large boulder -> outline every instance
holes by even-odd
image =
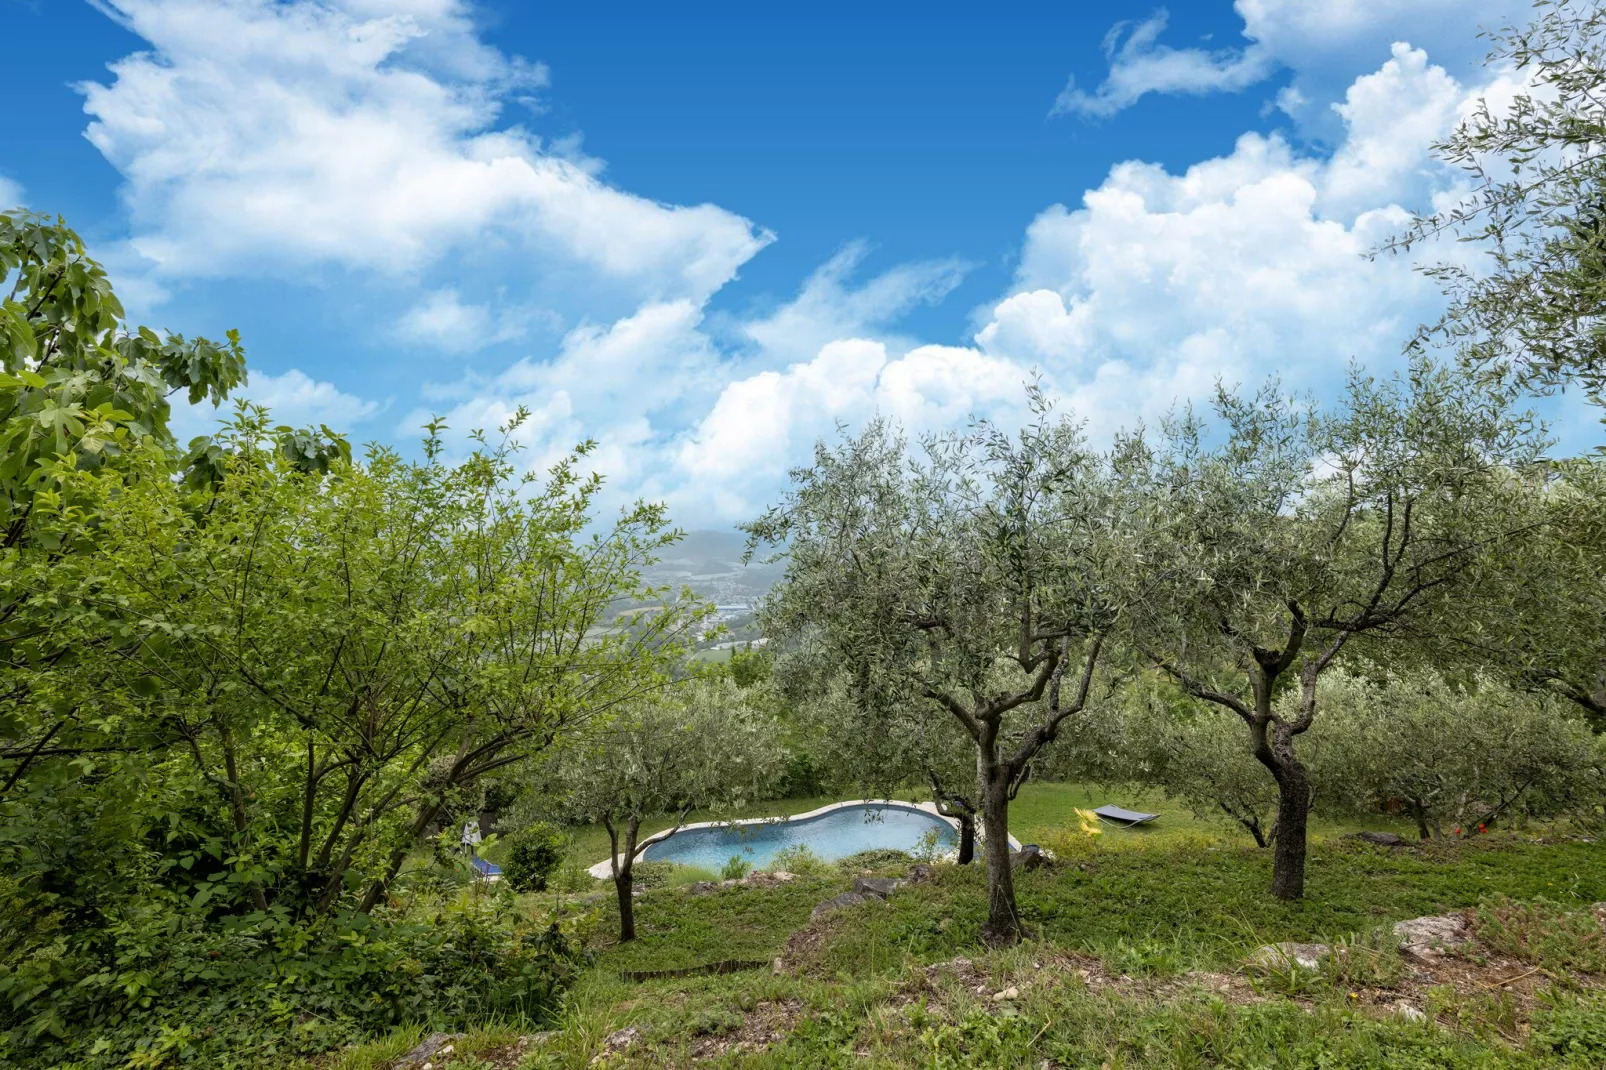
[[[1331,953],[1331,948],[1326,944],[1283,942],[1257,948],[1245,961],[1245,965],[1251,969],[1269,973],[1288,973],[1299,969],[1318,970]]]
[[[1430,960],[1470,945],[1472,941],[1472,934],[1464,915],[1457,914],[1428,916],[1395,923],[1392,932],[1399,939],[1401,952],[1419,959]]]

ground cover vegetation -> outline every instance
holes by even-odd
[[[64,222],[13,211],[0,218],[0,1066],[542,1069],[618,1065],[1037,1067],[1596,1067],[1606,1058],[1606,465],[1600,453],[1561,458],[1528,408],[1533,393],[1575,388],[1599,402],[1606,13],[1586,0],[1540,0],[1532,24],[1493,33],[1494,52],[1539,87],[1499,112],[1477,109],[1438,151],[1470,172],[1472,197],[1411,227],[1382,256],[1449,232],[1482,244],[1488,264],[1428,268],[1448,288],[1449,312],[1410,340],[1398,374],[1352,372],[1341,396],[1321,403],[1280,382],[1221,386],[1209,404],[1096,445],[1035,386],[1025,428],[985,424],[912,442],[888,420],[820,444],[775,505],[747,526],[752,549],[785,569],[758,616],[769,644],[698,660],[711,607],[641,578],[679,534],[659,504],[601,516],[587,442],[543,473],[518,455],[523,411],[455,457],[435,421],[414,454],[285,425],[243,403],[213,436],[175,442],[168,399],[226,404],[247,377],[242,341],[166,336],[128,322],[105,275]],[[643,841],[697,821],[797,813],[848,796],[928,800],[958,825],[958,850],[941,859],[931,844],[831,861],[799,845],[756,874],[740,857],[709,871],[638,858]],[[1116,830],[1089,812],[1108,801],[1158,812],[1156,827]]]

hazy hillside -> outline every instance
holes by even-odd
[[[735,531],[700,530],[691,532],[679,543],[668,550],[661,561],[646,572],[646,579],[655,584],[685,584],[719,607],[717,619],[728,631],[715,642],[743,641],[759,637],[752,623],[753,611],[762,595],[784,575],[784,565],[755,563],[743,566],[742,559],[746,544],[745,536]]]

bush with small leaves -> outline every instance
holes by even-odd
[[[572,840],[566,831],[548,823],[539,822],[525,828],[512,836],[507,856],[502,866],[503,877],[517,892],[545,891],[549,880],[562,862]]]

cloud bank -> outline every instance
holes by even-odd
[[[865,245],[845,245],[780,305],[744,314],[712,311],[710,301],[773,236],[760,225],[714,205],[670,206],[608,184],[601,162],[544,142],[509,119],[522,100],[548,91],[545,69],[484,46],[460,0],[101,0],[152,48],[114,63],[110,84],[84,86],[90,138],[123,173],[134,246],[153,279],[316,275],[327,270],[383,280],[411,296],[387,327],[396,344],[459,358],[517,345],[525,352],[492,368],[443,361],[433,383],[395,405],[393,436],[407,440],[430,414],[443,413],[459,446],[468,429],[502,425],[521,406],[532,415],[519,433],[530,466],[544,466],[584,437],[601,441],[594,460],[618,499],[664,497],[690,526],[744,520],[772,499],[818,437],[883,412],[917,432],[961,425],[973,416],[1018,420],[1035,376],[1098,437],[1208,394],[1217,380],[1252,383],[1271,373],[1318,393],[1339,382],[1350,359],[1388,366],[1415,325],[1433,314],[1439,295],[1404,260],[1366,257],[1416,209],[1455,194],[1457,177],[1430,161],[1428,148],[1482,92],[1510,92],[1501,81],[1471,85],[1392,29],[1449,20],[1462,38],[1472,31],[1447,0],[1425,0],[1408,12],[1365,0],[1314,7],[1285,0],[1238,0],[1246,42],[1240,49],[1181,49],[1163,45],[1164,13],[1121,28],[1109,39],[1110,79],[1087,94],[1069,86],[1057,110],[1109,116],[1151,92],[1230,92],[1290,69],[1284,106],[1321,112],[1336,133],[1325,152],[1273,135],[1244,133],[1229,152],[1175,171],[1137,159],[1115,164],[1098,186],[1041,209],[1023,234],[1013,283],[974,313],[969,338],[909,338],[899,327],[911,308],[948,299],[969,268],[958,259],[908,263],[867,275]],[[295,369],[253,379],[251,394],[293,421],[349,425],[380,420],[390,384],[343,390]],[[1324,98],[1319,80],[1344,50],[1365,55]]]

